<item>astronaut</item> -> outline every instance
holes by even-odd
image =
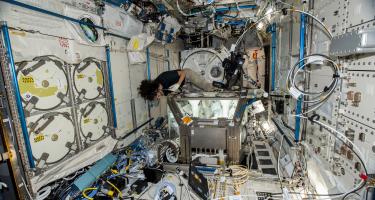
[[[161,96],[167,95],[173,92],[177,92],[185,83],[185,82],[189,82],[200,89],[206,91],[214,91],[216,86],[220,88],[221,84],[217,82],[213,84],[213,83],[208,82],[202,78],[199,74],[195,72],[190,69],[184,69],[182,70],[176,70],[166,71],[162,73],[154,80],[143,80],[140,85],[138,89],[140,94],[144,99],[151,100],[159,100]]]

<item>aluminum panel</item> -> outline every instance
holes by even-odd
[[[375,163],[371,162],[375,160],[375,129],[359,123],[358,122],[348,118],[344,116],[343,115],[340,119],[343,131],[353,131],[354,133],[354,145],[355,143],[364,155],[366,159],[364,161],[366,164],[368,168],[369,173],[374,173],[375,171]],[[355,169],[355,163],[359,161],[358,160],[354,158],[353,160],[350,160],[349,165],[353,167],[352,170],[352,174],[356,174],[360,173],[363,169],[364,168],[360,168],[360,170]]]
[[[375,128],[375,105],[373,102],[375,98],[375,84],[373,84],[375,79],[375,71],[358,71],[354,70],[352,71],[348,71],[347,74],[349,78],[343,82],[343,86],[342,91],[343,96],[341,104],[343,105],[341,111],[342,115],[348,117],[361,123]]]
[[[148,120],[148,103],[143,98],[139,97],[140,98],[135,98],[134,101],[136,120],[137,127],[138,126],[139,126],[144,123],[144,122]]]
[[[138,89],[139,85],[142,80],[147,79],[147,69],[146,64],[140,64],[136,65],[129,65],[129,73],[131,97],[134,98],[138,97]]]
[[[337,0],[332,0],[328,1],[324,0],[317,0],[315,1],[314,2],[314,12],[318,18],[319,19],[326,25],[333,35],[333,36],[345,33],[347,24],[347,1]],[[316,31],[322,33],[322,29],[321,29],[318,24],[316,27]]]
[[[356,26],[361,26],[364,22],[371,21],[374,19],[375,2],[372,0],[348,0],[348,6],[347,10],[348,14],[348,23],[349,27],[348,28]]]
[[[116,106],[123,101],[132,99],[131,98],[130,85],[130,81],[128,61],[127,53],[126,48],[127,43],[125,40],[111,37],[107,39],[110,44],[110,50],[112,73],[114,92]]]
[[[364,30],[356,31],[354,30],[345,34],[336,36],[332,39],[330,51],[330,55],[339,56],[346,56],[354,54],[375,52],[375,29],[366,29]]]

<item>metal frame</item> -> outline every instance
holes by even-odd
[[[15,72],[14,60],[13,60],[8,29],[6,22],[0,22],[1,27],[0,32],[0,68],[1,66],[0,88],[2,96],[1,101],[1,111],[0,109],[1,117],[2,133],[6,150],[10,154],[12,154],[7,162],[8,166],[11,170],[10,175],[13,176],[14,186],[17,191],[17,196],[22,199],[26,199],[29,189],[25,182],[29,183],[31,174],[30,171],[31,165],[29,162],[29,155],[24,146],[28,144],[25,144],[23,128],[21,126],[22,117],[21,119],[18,112],[18,106],[21,105],[21,109],[23,113],[22,105],[22,101],[20,101],[20,96],[16,101],[17,94],[13,87]],[[17,80],[16,78],[17,89],[19,89]],[[27,139],[28,140],[28,134],[26,131]],[[31,157],[32,159],[32,152],[30,152]],[[32,164],[34,164],[33,159],[32,160]],[[25,124],[24,117],[23,119]]]
[[[375,47],[374,49],[375,43],[375,28],[370,29],[353,31],[340,35],[333,37],[330,48],[330,55],[335,56],[347,56],[355,54],[367,53],[371,53],[375,52]]]
[[[7,55],[9,63],[10,74],[12,79],[12,85],[14,92],[15,99],[21,127],[24,139],[24,141],[30,168],[35,168],[35,165],[29,139],[29,136],[26,123],[24,109],[23,111],[22,100],[20,94],[19,86],[18,84],[15,66],[9,34],[8,29],[6,22],[2,22],[1,28],[3,36],[4,42],[4,44],[7,50]]]
[[[12,175],[18,192],[18,196],[23,199],[31,199],[30,195],[34,195],[32,192],[31,183],[30,179],[41,171],[35,171],[35,164],[29,139],[29,135],[27,127],[26,117],[24,111],[16,74],[16,68],[13,57],[11,43],[6,22],[1,22],[0,37],[0,57],[1,73],[0,81],[5,81],[0,83],[0,90],[2,90],[3,97],[1,101],[4,109],[0,110],[3,121],[2,126],[7,150],[12,153],[9,162],[11,169],[10,175]],[[106,104],[110,110],[110,105],[114,107],[114,102],[112,84],[112,79],[110,65],[110,60],[107,56],[107,66],[104,60],[101,64],[108,67],[103,67],[103,74],[105,79],[104,83],[105,90],[111,92],[106,92]],[[75,102],[71,93],[69,93],[70,99],[72,103],[71,107],[72,111],[72,118],[76,119],[77,104],[73,103]],[[113,117],[109,117],[109,121],[114,123],[115,127],[117,127],[115,109],[112,113]],[[75,131],[78,138],[80,135],[78,128],[75,123]],[[71,85],[70,70],[68,70],[68,80]],[[82,150],[82,147],[78,141],[78,149]],[[70,92],[74,91],[71,88]]]
[[[191,141],[192,137],[191,136],[192,131],[197,128],[226,128],[226,141],[228,161],[235,164],[238,164],[240,160],[240,151],[241,147],[240,132],[240,124],[241,124],[244,112],[244,107],[246,107],[249,100],[248,98],[242,98],[238,95],[237,97],[199,97],[195,98],[191,97],[186,97],[175,95],[170,95],[167,99],[167,103],[179,127],[180,137],[180,161],[184,163],[190,163],[192,154],[191,147],[192,149]],[[239,100],[235,111],[235,114],[232,119],[221,118],[217,119],[205,119],[197,118],[193,117],[193,123],[189,125],[184,124],[182,121],[182,117],[184,117],[177,104],[177,100],[193,100],[232,100],[237,99]],[[217,121],[217,124],[212,122]]]

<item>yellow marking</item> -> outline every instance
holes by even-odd
[[[26,32],[22,31],[23,32],[19,31],[16,31],[12,30],[10,31],[11,35],[25,36],[26,36]]]
[[[55,95],[58,90],[57,86],[53,86],[45,88],[43,87],[39,87],[35,85],[34,80],[32,76],[25,76],[21,75],[19,83],[20,94],[28,93],[27,92],[32,94],[33,96],[44,97],[51,96]]]
[[[135,39],[133,43],[133,50],[137,50],[139,47],[139,40],[137,39]]]
[[[24,76],[26,77],[22,77],[21,80],[22,82],[27,84],[28,83],[34,83],[34,81],[33,77],[29,76]]]
[[[183,123],[186,125],[190,125],[193,121],[191,117],[187,116],[186,116],[182,118]]]
[[[90,122],[92,120],[89,118],[85,118],[84,120],[84,124],[86,124]]]
[[[34,138],[34,142],[37,143],[44,140],[45,139],[44,135],[40,134],[39,134],[35,137]]]
[[[85,75],[83,74],[78,74],[77,77],[77,79],[81,79],[85,77]]]
[[[103,85],[103,77],[101,71],[98,69],[96,69],[97,84],[99,85]]]
[[[107,194],[109,197],[113,197],[114,193],[114,191],[110,190],[107,192]]]

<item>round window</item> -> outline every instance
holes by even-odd
[[[98,32],[94,26],[89,26],[92,25],[90,24],[95,25],[91,19],[86,17],[85,17],[80,20],[83,23],[80,23],[80,26],[87,39],[92,42],[96,42],[98,39]]]

